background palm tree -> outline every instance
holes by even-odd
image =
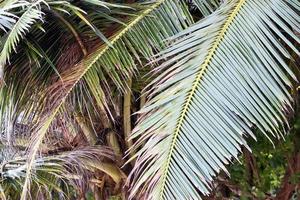
[[[239,156],[243,148],[250,150],[245,137],[256,138],[257,132],[270,140],[284,138],[289,129],[296,107],[297,69],[293,60],[299,56],[300,1],[296,0],[272,0],[260,1],[254,0],[208,1],[204,0],[110,1],[91,0],[69,1],[46,0],[34,1],[6,0],[0,4],[1,53],[0,58],[0,127],[2,146],[2,171],[0,192],[3,199],[26,199],[30,198],[59,199],[86,198],[87,193],[91,190],[95,199],[103,199],[118,193],[124,199],[197,199],[210,194],[214,177],[221,171],[228,173],[226,166]]]

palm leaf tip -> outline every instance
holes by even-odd
[[[226,165],[241,153],[241,145],[248,147],[244,137],[248,135],[255,138],[253,130],[254,125],[267,137],[271,140],[271,136],[279,138],[283,136],[282,132],[288,125],[286,110],[293,110],[293,99],[288,90],[292,86],[291,79],[298,80],[284,60],[290,57],[288,48],[299,54],[295,46],[289,41],[288,37],[300,43],[299,39],[292,30],[299,30],[299,1],[288,2],[280,0],[257,1],[253,0],[234,0],[223,4],[220,9],[200,22],[177,35],[172,45],[160,54],[160,59],[168,59],[159,68],[165,71],[152,82],[151,87],[156,89],[151,94],[152,98],[141,112],[144,114],[131,137],[141,137],[141,141],[146,141],[145,146],[140,147],[141,142],[137,143],[135,147],[140,149],[137,153],[138,160],[135,168],[131,176],[133,183],[132,197],[139,192],[146,193],[149,199],[200,199],[200,192],[205,195],[209,194],[213,177],[221,170],[226,171]],[[282,42],[286,43],[287,48],[283,48]],[[287,36],[282,33],[282,29],[286,31]]]

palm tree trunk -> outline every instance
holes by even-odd
[[[290,200],[294,192],[297,187],[299,188],[300,187],[300,183],[292,182],[291,177],[295,176],[295,175],[300,173],[300,132],[298,129],[293,138],[294,146],[294,151],[291,157],[288,161],[288,162],[284,178],[283,179],[282,184],[274,200]]]
[[[79,124],[87,140],[90,145],[95,145],[97,141],[97,136],[94,131],[92,127],[91,128],[83,118],[82,116],[78,115],[77,114],[76,119],[77,123]]]
[[[129,89],[128,90],[125,94],[124,96],[123,113],[123,122],[124,134],[126,142],[127,150],[128,148],[130,152],[130,157],[132,157],[134,153],[130,150],[133,144],[133,141],[128,139],[130,136],[132,128],[131,127],[131,95],[130,89],[132,86],[132,79],[131,77],[128,81],[128,85]]]

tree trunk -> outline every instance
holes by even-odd
[[[247,149],[244,147],[242,147],[242,150],[245,158],[245,162],[246,166],[245,167],[246,169],[247,181],[250,186],[254,186],[257,183],[259,183],[259,175],[257,167],[256,160],[252,153]]]
[[[291,157],[288,161],[287,167],[286,170],[285,175],[282,181],[282,184],[274,200],[290,200],[296,188],[300,186],[300,183],[295,183],[290,179],[295,175],[300,173],[300,129],[299,131],[298,129],[293,138],[294,146],[294,152],[293,152]]]

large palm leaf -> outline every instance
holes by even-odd
[[[256,139],[252,129],[256,128],[270,139],[269,134],[279,139],[288,127],[287,114],[293,112],[293,99],[290,94],[291,80],[296,78],[285,61],[291,58],[288,50],[292,50],[299,56],[299,51],[294,47],[291,41],[300,42],[294,31],[300,32],[299,1],[295,0],[286,1],[280,0],[233,0],[223,4],[220,9],[203,20],[174,37],[173,44],[159,55],[158,60],[166,60],[158,69],[163,72],[150,84],[150,95],[151,99],[141,111],[142,116],[132,134],[132,138],[139,138],[135,145],[136,149],[142,148],[136,154],[137,160],[136,165],[132,173],[132,198],[140,192],[146,194],[147,199],[200,199],[200,193],[205,195],[209,194],[214,176],[221,170],[227,172],[226,166],[241,153],[241,145],[248,147],[244,137],[250,136]]]

